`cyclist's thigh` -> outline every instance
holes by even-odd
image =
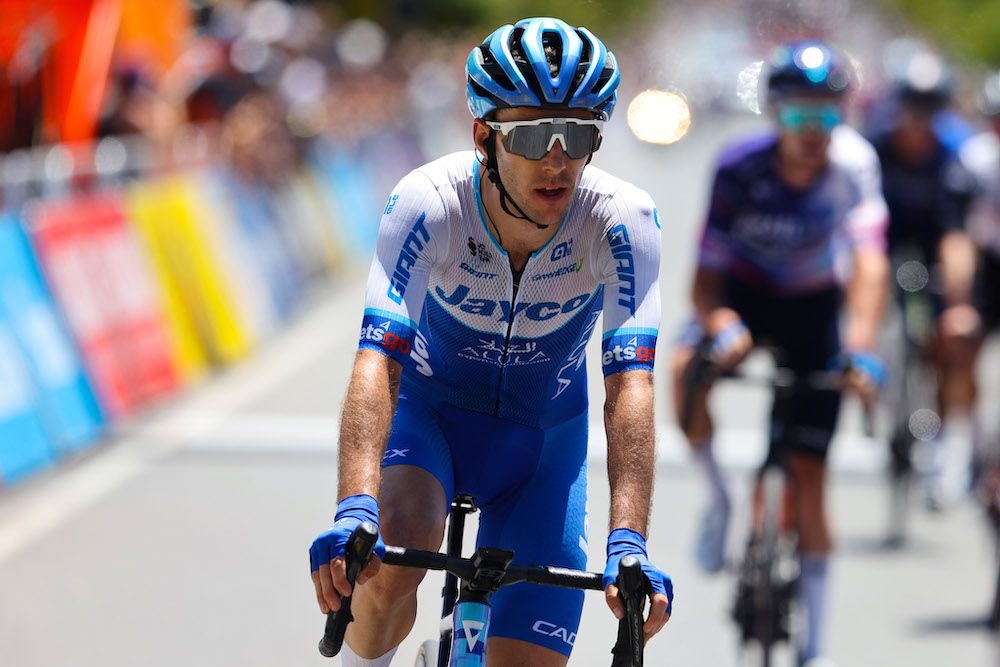
[[[382,464],[383,476],[380,494],[381,532],[386,543],[415,548],[436,549],[440,544],[450,500],[454,491],[452,463],[450,452],[441,430],[440,417],[436,410],[422,400],[401,392]]]
[[[484,511],[480,524],[479,544],[498,545],[515,551],[515,562],[584,569],[587,561],[587,480],[586,451],[588,426],[587,413],[545,431],[534,475],[517,491],[493,504]],[[493,598],[493,617],[490,636],[519,640],[541,646],[568,657],[576,638],[584,597],[583,591],[540,586],[523,583],[501,589]]]
[[[562,667],[568,663],[568,656],[539,645],[518,640],[501,637],[493,637],[487,643],[487,662],[491,665],[529,665],[533,667]]]

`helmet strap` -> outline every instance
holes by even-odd
[[[500,196],[500,205],[505,214],[513,218],[522,219],[533,224],[540,230],[550,227],[550,225],[539,223],[526,214],[513,198],[509,195],[499,175],[495,143],[497,131],[491,128],[486,145],[486,161],[484,165],[488,178],[498,189]],[[510,206],[513,206],[517,213],[511,210]]]

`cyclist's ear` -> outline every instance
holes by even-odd
[[[478,159],[481,163],[486,161],[489,153],[487,142],[492,139],[492,135],[490,129],[482,119],[475,119],[473,126],[473,140]]]

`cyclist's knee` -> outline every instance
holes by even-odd
[[[795,486],[795,492],[805,505],[822,506],[826,469],[826,463],[824,458],[818,455],[810,453],[792,453],[788,458],[787,465]]]
[[[358,589],[368,600],[370,605],[374,606],[380,613],[388,614],[395,608],[407,606],[415,596],[418,587],[427,571],[408,568],[387,566],[383,565],[378,574]]]

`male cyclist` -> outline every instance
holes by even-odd
[[[872,138],[881,163],[883,193],[890,213],[887,237],[890,256],[897,272],[900,288],[911,291],[926,289],[932,300],[931,324],[927,336],[925,353],[938,378],[938,407],[944,424],[932,444],[932,456],[926,481],[928,505],[934,508],[950,503],[968,490],[973,443],[972,414],[975,389],[973,381],[979,319],[971,301],[977,251],[965,229],[967,212],[975,190],[975,179],[935,130],[935,120],[948,106],[953,85],[948,66],[929,51],[917,50],[899,62],[893,72],[890,92],[893,111],[888,129]],[[906,430],[893,438],[911,438],[905,417],[898,423]],[[908,262],[925,267],[928,271],[915,273],[905,267]],[[920,336],[913,322],[903,322],[913,336]]]
[[[991,74],[984,83],[980,102],[981,110],[990,122],[991,129],[965,142],[960,157],[975,175],[979,188],[968,219],[968,231],[979,249],[978,266],[974,283],[972,301],[979,315],[976,348],[977,354],[987,334],[1000,330],[1000,138],[1000,71]],[[975,373],[971,372],[967,379],[973,404],[976,394]],[[992,489],[995,498],[999,496],[998,489]],[[993,474],[993,481],[1000,479],[1000,475]],[[995,458],[997,452],[990,452]]]
[[[467,92],[475,151],[452,154],[415,170],[401,181],[385,207],[369,281],[359,349],[343,411],[340,439],[339,500],[334,527],[317,538],[311,549],[313,579],[322,612],[339,608],[338,594],[349,594],[342,556],[347,535],[364,519],[377,524],[386,543],[437,550],[442,540],[449,503],[456,491],[473,494],[482,510],[478,543],[515,550],[515,560],[583,569],[586,563],[587,394],[585,347],[603,310],[603,364],[611,510],[605,581],[607,602],[616,616],[624,614],[613,586],[622,556],[638,556],[651,586],[651,608],[643,629],[649,638],[667,622],[672,591],[669,578],[649,563],[645,542],[654,471],[653,364],[660,310],[658,279],[660,224],[648,194],[588,164],[614,108],[620,76],[616,59],[592,33],[552,18],[534,18],[503,26],[472,50],[467,62]],[[486,653],[491,665],[566,665],[582,610],[583,592],[518,584],[494,594]],[[386,666],[413,625],[421,573],[374,564],[361,577],[343,653],[345,665]]]
[[[675,401],[679,416],[685,401],[687,368],[703,349],[723,370],[736,367],[758,343],[780,349],[783,364],[800,373],[825,370],[835,363],[853,369],[846,377],[848,385],[870,400],[882,374],[882,362],[872,353],[886,292],[887,261],[884,250],[885,204],[880,193],[877,157],[869,144],[841,122],[851,78],[843,56],[821,42],[810,41],[781,46],[772,53],[765,72],[768,111],[777,130],[736,144],[723,153],[717,168],[693,286],[695,318],[683,336],[673,358]],[[825,459],[839,410],[839,393],[801,390],[785,398],[783,430],[772,432],[772,447],[779,444],[794,484],[802,573],[801,594],[808,619],[802,648],[802,662],[819,658],[831,538],[824,502]],[[696,554],[704,570],[722,569],[730,499],[712,451],[712,429],[705,388],[699,388],[690,400],[694,406],[685,433],[713,489],[713,499],[703,525]],[[845,248],[853,268],[846,290],[847,326],[842,340],[837,327],[842,295],[837,259]]]

